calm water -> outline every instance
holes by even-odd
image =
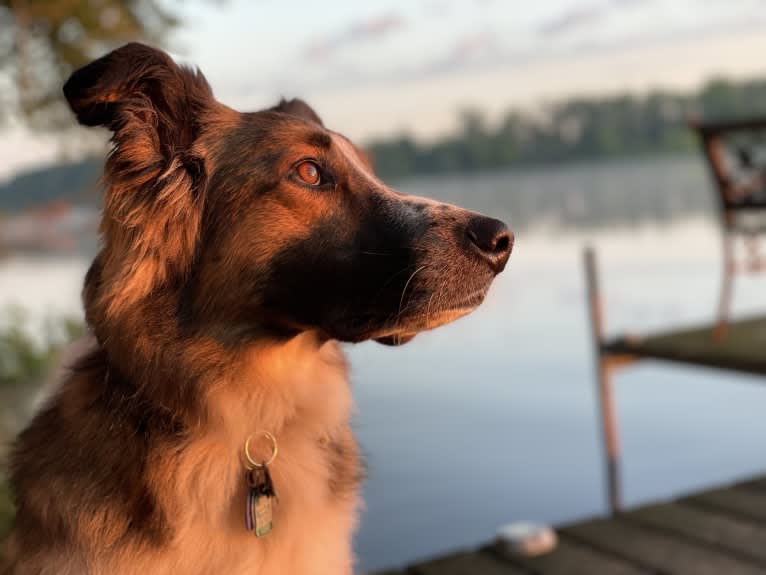
[[[368,459],[370,478],[365,487],[366,506],[356,544],[363,569],[386,567],[488,540],[503,523],[522,519],[557,523],[604,512],[605,504],[591,347],[581,264],[583,245],[597,247],[606,302],[606,321],[610,331],[644,331],[710,320],[716,304],[720,267],[719,234],[709,209],[713,204],[705,170],[695,159],[578,166],[500,174],[417,180],[399,184],[404,191],[430,195],[507,218],[518,236],[509,268],[496,282],[485,305],[473,315],[394,350],[372,343],[349,348],[357,406],[355,427]],[[624,496],[630,505],[746,476],[766,469],[762,446],[766,433],[766,389],[751,378],[647,362],[617,376],[617,398],[624,453]],[[16,301],[37,310],[76,310],[85,261],[11,259],[0,265],[0,302]],[[766,277],[739,282],[735,310],[744,315],[766,307]]]

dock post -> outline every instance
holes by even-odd
[[[609,511],[613,514],[619,511],[621,507],[620,461],[620,445],[618,432],[612,380],[612,367],[609,356],[604,353],[603,314],[603,307],[599,288],[595,254],[591,247],[587,247],[584,254],[586,274],[587,294],[596,364],[597,376],[597,385],[605,460],[605,468]]]
[[[723,232],[722,253],[723,258],[722,265],[722,280],[717,320],[713,332],[713,336],[716,341],[721,341],[726,337],[728,330],[728,324],[731,306],[733,284],[737,270],[734,255],[735,250],[733,233],[729,230],[728,219],[724,226]]]

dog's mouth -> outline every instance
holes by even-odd
[[[379,343],[392,346],[402,345],[410,341],[418,334],[424,331],[428,331],[452,322],[471,313],[481,305],[487,293],[487,289],[483,289],[472,294],[458,303],[449,305],[445,308],[435,310],[431,309],[426,304],[425,309],[419,309],[413,314],[403,318],[394,325],[384,330],[381,335],[376,335],[371,338]]]

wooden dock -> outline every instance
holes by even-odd
[[[653,359],[757,375],[766,375],[766,317],[759,316],[728,322],[726,336],[720,339],[715,338],[715,326],[707,325],[677,330],[647,337],[620,337],[602,343],[601,353],[606,356],[639,359]]]
[[[650,505],[615,514],[609,518],[593,519],[561,527],[557,531],[559,542],[554,552],[534,558],[515,557],[502,554],[494,542],[479,549],[462,551],[445,557],[386,572],[382,575],[627,575],[647,574],[668,575],[753,575],[766,573],[766,477],[757,479],[691,495],[669,502]]]
[[[713,323],[690,328],[672,329],[662,333],[645,336],[627,335],[611,338],[605,336],[603,300],[599,285],[595,252],[586,248],[584,259],[587,297],[596,362],[596,385],[604,447],[607,499],[610,512],[616,513],[622,510],[621,467],[622,456],[619,435],[618,415],[614,389],[614,375],[621,370],[643,360],[661,360],[695,367],[737,372],[761,377],[766,376],[766,316],[732,320],[725,314]]]
[[[766,376],[766,316],[731,321],[726,313],[715,323],[642,337],[625,336],[609,339],[604,334],[602,300],[597,279],[595,254],[588,249],[585,259],[587,290],[596,360],[596,386],[603,432],[607,494],[609,517],[592,519],[560,527],[557,531],[559,543],[553,552],[533,558],[508,555],[495,543],[380,574],[387,575],[622,575],[646,574],[667,575],[737,575],[766,574],[766,476],[760,478],[629,510],[622,510],[620,472],[621,455],[617,411],[612,381],[615,372],[644,359],[668,361],[693,366]]]

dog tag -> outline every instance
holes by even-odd
[[[272,504],[276,496],[271,477],[267,467],[260,467],[248,471],[247,476],[248,490],[245,523],[248,530],[253,532],[258,537],[264,537],[273,529]]]

